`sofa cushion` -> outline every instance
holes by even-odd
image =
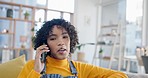
[[[21,55],[23,56],[20,56],[7,62],[0,64],[0,78],[17,78],[18,75],[25,64],[26,63],[25,59],[25,55]]]

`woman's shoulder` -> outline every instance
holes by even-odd
[[[84,62],[72,60],[72,63],[77,64],[87,64]]]
[[[72,60],[73,64],[76,66],[93,66],[93,65],[85,62],[75,61]]]

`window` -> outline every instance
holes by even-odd
[[[126,55],[135,55],[135,51],[137,46],[141,47],[142,45],[141,46],[142,42],[142,18],[143,14],[142,16],[143,12],[142,14],[143,10],[143,0],[127,0],[126,6],[127,4],[126,11],[126,24],[127,22],[126,27],[126,42],[125,44],[127,45],[125,45],[127,53],[126,51]]]
[[[74,11],[74,0],[48,0],[48,7],[49,9],[53,9],[62,11],[71,12],[73,13]]]

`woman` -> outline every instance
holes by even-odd
[[[36,34],[36,36],[34,42],[34,47],[36,51],[35,60],[28,61],[28,62],[24,67],[20,73],[18,77],[19,78],[127,78],[127,76],[123,73],[121,72],[108,69],[99,67],[84,63],[74,61],[70,61],[68,58],[69,55],[74,52],[74,50],[77,43],[78,45],[78,40],[77,33],[74,26],[69,22],[68,22],[63,19],[53,19],[53,20],[46,22]],[[41,61],[41,54],[46,53],[47,51],[47,56],[45,61]]]

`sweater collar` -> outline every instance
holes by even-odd
[[[63,66],[68,65],[68,59],[65,59],[61,60],[53,58],[49,56],[47,56],[47,63],[52,65],[59,66]]]

